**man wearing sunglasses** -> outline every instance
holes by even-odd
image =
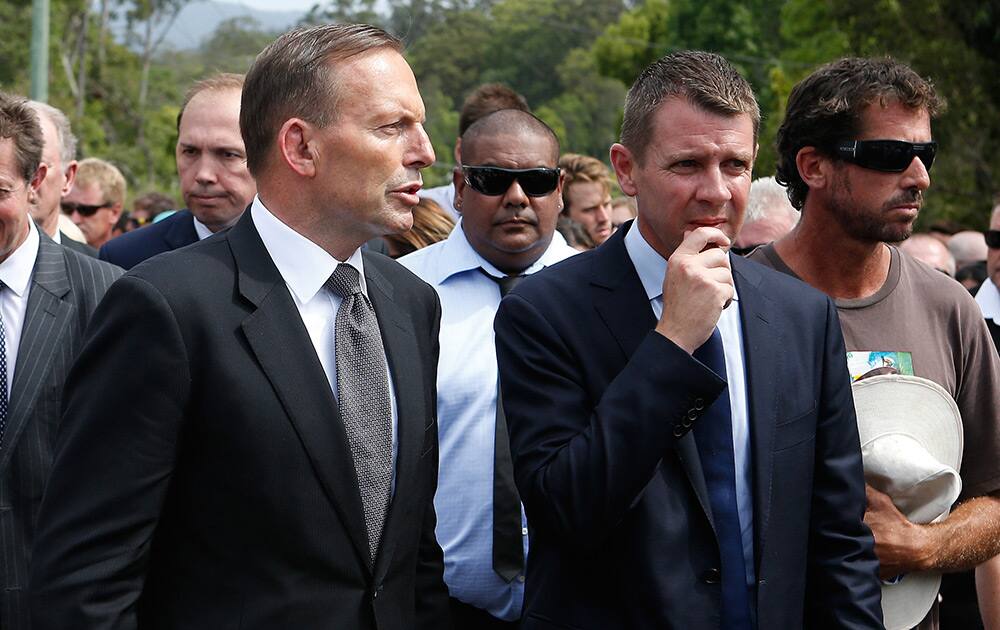
[[[436,288],[442,304],[437,398],[441,455],[436,509],[438,516],[437,537],[444,551],[445,571],[456,629],[483,630],[518,627],[524,591],[524,561],[527,548],[526,524],[513,480],[504,416],[498,408],[498,375],[493,337],[493,319],[502,296],[522,279],[577,252],[553,235],[561,206],[562,177],[558,168],[559,142],[549,127],[529,113],[511,108],[492,113],[474,122],[461,137],[463,165],[455,174],[456,206],[462,217],[449,238],[400,259],[401,263]]]
[[[1000,202],[993,209],[989,226],[985,236],[988,249],[986,265],[988,276],[976,295],[976,300],[979,304],[987,320],[987,324],[997,348],[1000,352]]]
[[[803,212],[800,223],[789,235],[755,253],[754,259],[797,277],[828,294],[836,302],[848,351],[866,356],[871,352],[892,353],[900,366],[912,366],[912,373],[940,384],[954,396],[963,420],[962,496],[949,517],[931,526],[909,522],[885,495],[869,487],[866,521],[874,533],[881,576],[886,579],[921,571],[952,572],[971,569],[1000,553],[1000,385],[1000,364],[979,310],[962,286],[889,244],[909,238],[928,186],[937,148],[931,133],[931,120],[941,107],[932,85],[907,66],[893,60],[848,58],[824,66],[798,84],[789,97],[785,119],[778,133],[778,180],[787,186],[790,201]],[[928,600],[929,609],[913,611],[921,629],[938,627],[938,606]],[[980,601],[994,623],[1000,588],[980,589]],[[981,575],[994,584],[997,561],[979,567]]]
[[[97,249],[112,238],[112,231],[123,210],[127,186],[124,176],[113,164],[98,158],[88,158],[79,162],[75,184],[61,200],[61,211],[72,220],[83,233],[87,240],[88,245]]]
[[[743,220],[756,148],[760,111],[749,84],[727,60],[715,54],[685,50],[662,58],[644,70],[626,96],[620,143],[611,146],[610,157],[623,192],[636,198],[638,215],[599,246],[530,277],[500,303],[495,325],[503,402],[517,486],[532,530],[522,628],[737,630],[808,627],[881,628],[873,540],[863,524],[864,488],[858,434],[837,320],[829,299],[812,289],[727,251]]]

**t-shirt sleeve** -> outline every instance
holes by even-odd
[[[963,482],[962,499],[985,495],[1000,490],[1000,358],[995,350],[988,330],[979,310],[963,303],[960,308],[960,329],[962,333],[963,363],[959,379],[957,401],[965,427],[965,443],[961,475]]]

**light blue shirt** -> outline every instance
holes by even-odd
[[[723,311],[717,325],[724,346],[728,387],[731,409],[735,470],[736,496],[748,585],[755,585],[754,572],[753,502],[752,497],[750,447],[750,435],[742,328],[738,304],[738,295],[734,295],[733,303]],[[655,317],[659,319],[663,310],[662,284],[667,270],[667,261],[649,245],[638,229],[639,223],[638,218],[633,224],[624,239],[627,252],[645,290]]]
[[[493,508],[493,468],[498,372],[494,342],[493,321],[500,302],[499,286],[480,272],[480,267],[496,278],[505,275],[479,255],[468,242],[461,221],[447,239],[400,258],[399,262],[435,288],[441,300],[440,355],[438,374],[439,476],[435,505],[437,516],[436,535],[444,553],[444,577],[451,596],[503,620],[512,621],[521,617],[525,577],[521,575],[508,584],[494,572],[492,565]],[[576,253],[557,233],[541,258],[523,273],[530,274]],[[526,521],[522,510],[522,531],[526,555],[528,546]]]

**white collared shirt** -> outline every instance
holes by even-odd
[[[28,220],[29,231],[25,241],[0,264],[0,279],[6,287],[0,292],[0,314],[3,318],[7,383],[8,401],[14,378],[20,340],[24,325],[33,272],[39,248],[40,238],[33,220]]]
[[[209,237],[213,235],[213,232],[204,224],[192,215],[192,219],[196,234],[199,240],[202,240]]]
[[[256,195],[251,206],[251,217],[265,247],[286,284],[329,382],[333,394],[337,399],[335,320],[342,298],[325,287],[325,283],[339,264],[349,264],[359,271],[361,292],[368,297],[361,250],[357,250],[345,261],[339,261],[318,245],[289,227],[270,212]],[[395,480],[398,412],[393,380],[386,359],[392,415],[393,487]]]
[[[991,278],[987,278],[982,284],[975,297],[976,302],[978,303],[984,315],[985,319],[991,319],[998,325],[1000,325],[1000,291]]]
[[[730,400],[734,451],[736,495],[748,584],[754,584],[754,565],[753,510],[750,451],[750,435],[742,328],[738,304],[738,295],[734,293],[733,304],[723,310],[717,325],[724,346],[728,385],[727,390]],[[667,261],[649,245],[638,229],[640,219],[636,219],[624,239],[627,252],[638,274],[655,316],[658,320],[663,310],[663,282],[667,269]]]
[[[483,610],[500,619],[511,621],[520,618],[524,589],[523,575],[508,583],[496,574],[492,565],[494,451],[498,376],[493,323],[501,298],[498,284],[483,274],[480,269],[497,278],[506,276],[475,251],[466,237],[461,219],[447,239],[407,255],[397,261],[434,287],[441,299],[440,355],[437,386],[440,467],[435,506],[437,517],[436,535],[444,553],[444,577],[451,596]],[[542,257],[522,273],[528,275],[577,253],[556,233]],[[522,511],[522,530],[525,553],[528,547],[527,531]]]

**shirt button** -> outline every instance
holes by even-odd
[[[518,582],[523,583],[525,582],[525,576],[523,575],[518,575],[517,578]]]
[[[528,530],[525,526],[525,528],[522,528],[521,532],[523,536],[527,536],[528,534]]]

